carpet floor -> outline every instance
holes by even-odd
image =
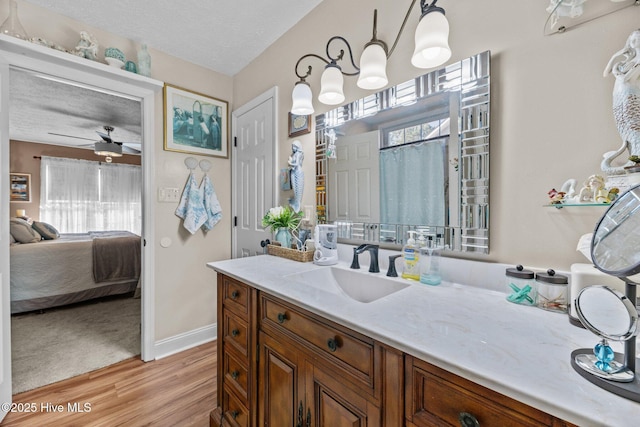
[[[13,394],[33,389],[107,366],[140,354],[140,343],[141,299],[128,297],[107,299],[48,310],[42,313],[30,313],[13,315],[11,319],[12,335],[12,378]]]

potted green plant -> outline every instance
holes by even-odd
[[[299,227],[302,217],[302,212],[296,212],[288,206],[284,207],[278,206],[270,209],[265,215],[262,220],[262,226],[271,230],[274,234],[274,240],[280,242],[282,247],[290,248],[292,237],[291,232],[295,230]]]

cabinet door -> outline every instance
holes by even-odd
[[[310,426],[319,427],[379,427],[381,423],[381,413],[379,408],[359,393],[344,384],[338,370],[333,371],[327,367],[308,362],[305,371],[306,381],[305,381],[307,401],[311,409],[310,415],[313,421]]]
[[[298,352],[293,345],[288,345],[285,340],[275,339],[261,332],[259,337],[260,347],[259,378],[260,383],[259,394],[259,416],[258,425],[266,427],[278,427],[289,426],[304,427],[300,422],[306,407],[304,400],[304,388],[300,385],[302,378]]]

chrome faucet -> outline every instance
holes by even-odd
[[[365,251],[369,251],[370,259],[370,265],[369,272],[375,273],[379,272],[378,257],[378,252],[379,246],[370,244],[363,244],[354,249],[354,254],[352,262],[350,268],[355,269],[360,269],[358,255]]]

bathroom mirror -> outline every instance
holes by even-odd
[[[402,246],[409,230],[423,229],[425,234],[440,238],[448,249],[456,251],[489,253],[489,214],[490,52],[487,51],[342,106],[316,117],[316,198],[318,222],[337,223],[339,242],[354,243],[373,242],[392,249]]]
[[[577,314],[583,325],[589,330],[600,337],[616,341],[623,341],[637,334],[638,313],[634,305],[624,294],[605,286],[591,286],[583,289],[575,300]]]

